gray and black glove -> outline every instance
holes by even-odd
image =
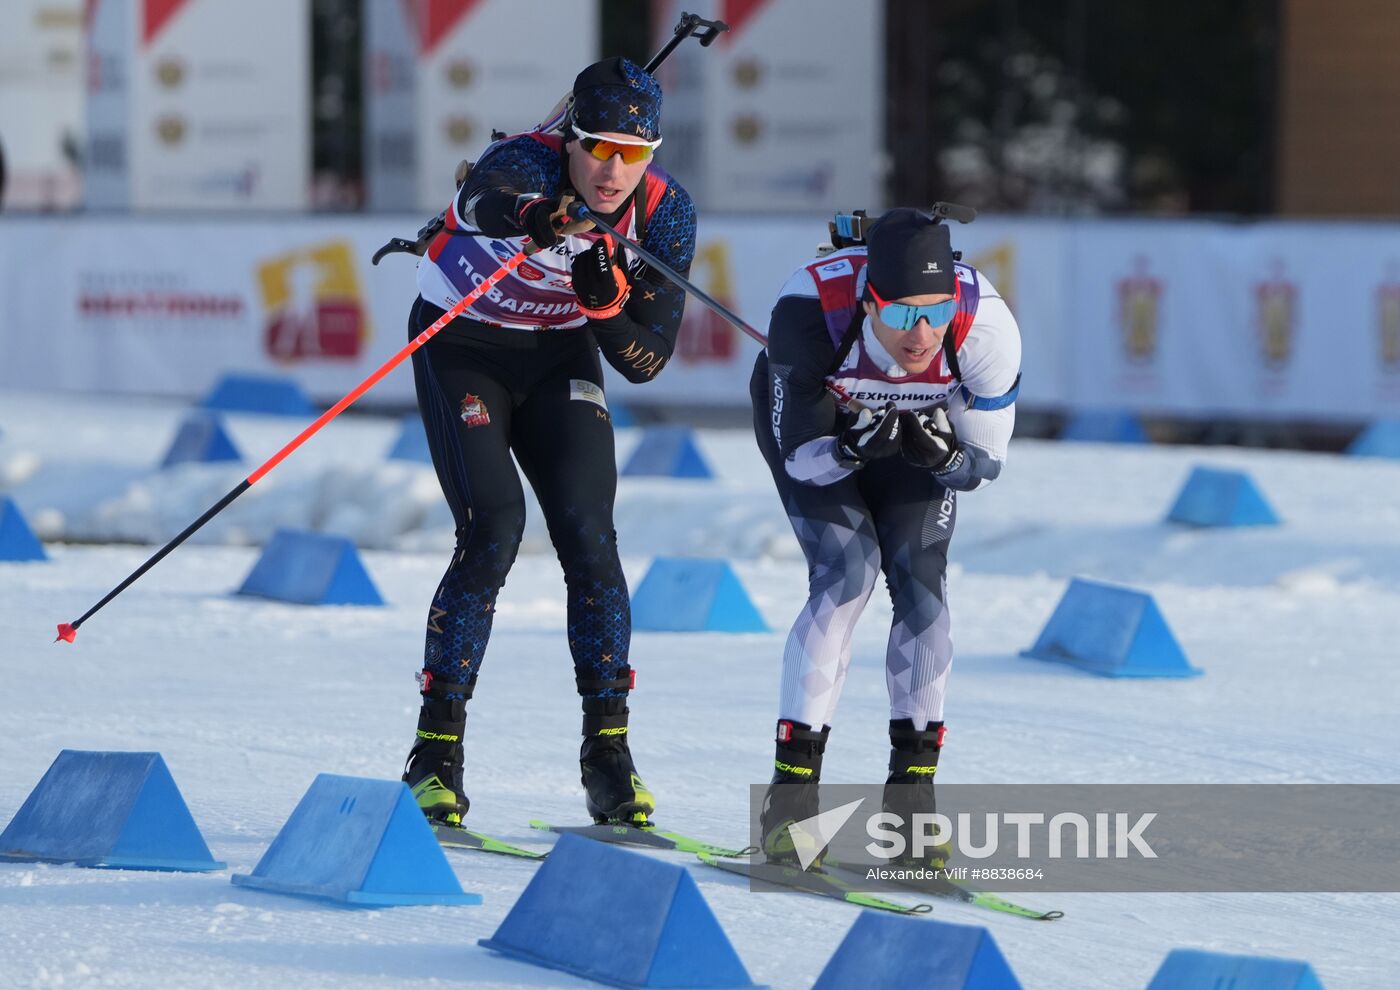
[[[871,460],[891,456],[900,451],[900,415],[893,402],[887,402],[885,406],[879,409],[864,407],[859,410],[852,421],[837,437],[837,449],[842,462],[849,467],[859,467]]]
[[[957,468],[963,456],[954,431],[943,408],[939,407],[929,414],[921,411],[900,413],[901,426],[901,451],[905,459],[913,465],[931,470],[937,475]]]

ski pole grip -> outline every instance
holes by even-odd
[[[566,214],[572,219],[577,220],[583,220],[588,218],[590,211],[584,202],[577,200],[568,204],[565,210]]]

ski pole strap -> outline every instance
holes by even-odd
[[[579,694],[585,698],[598,695],[605,691],[615,691],[624,692],[635,688],[635,671],[629,666],[625,665],[618,670],[616,677],[609,679],[587,679],[576,677],[577,689]]]
[[[463,700],[470,700],[473,694],[478,675],[473,675],[465,682],[450,682],[434,674],[426,668],[416,673],[416,678],[419,684],[420,692],[423,696],[433,698],[446,698],[454,694],[461,695]]]

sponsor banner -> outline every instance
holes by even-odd
[[[1230,295],[1218,291],[1239,275],[1213,269],[1228,249],[1217,250],[1213,240],[1220,231],[1210,225],[1185,223],[1161,226],[1112,222],[1072,227],[1065,243],[1067,297],[1064,310],[1073,314],[1068,347],[1072,360],[1064,367],[1065,406],[1168,410],[1199,408],[1238,388],[1249,342],[1237,328],[1244,317],[1243,305],[1226,307]],[[1218,328],[1207,355],[1198,353],[1207,324]],[[1216,315],[1208,317],[1202,306],[1213,305]]]
[[[229,371],[292,375],[317,399],[331,401],[351,388],[406,340],[406,313],[413,296],[412,270],[371,269],[367,260],[384,231],[364,222],[257,222],[211,221],[192,226],[185,222],[111,218],[62,221],[10,220],[0,236],[0,260],[8,279],[0,298],[0,384],[80,391],[199,397]],[[410,402],[413,387],[405,371],[380,386],[381,400]],[[370,298],[373,288],[381,289],[383,323]]]
[[[683,9],[731,25],[708,49],[691,42],[678,47],[658,72],[667,98],[662,118],[665,141],[658,158],[689,190],[702,209],[807,212],[843,203],[844,208],[878,208],[881,204],[878,150],[883,147],[883,5],[826,0],[678,0],[659,4],[654,23],[658,45],[671,35]]]
[[[84,188],[87,205],[99,208],[176,209],[304,209],[310,201],[310,0],[244,0],[236,4],[212,0],[93,0],[88,6],[89,151],[101,174]]]
[[[71,209],[80,203],[80,186],[77,157],[83,134],[83,0],[8,0],[0,5],[0,146],[4,159],[3,208],[27,210]]]
[[[1150,414],[1359,420],[1400,415],[1400,240],[1381,224],[1264,224],[1241,226],[1190,222],[1018,220],[990,217],[953,229],[954,244],[1009,302],[1022,330],[1022,408],[1119,408]],[[393,254],[375,268],[367,260],[387,238],[416,231],[420,217],[405,214],[380,217],[141,219],[111,217],[9,218],[0,230],[0,385],[198,397],[227,371],[291,373],[321,402],[337,399],[404,345],[407,314],[416,292],[413,259]],[[776,295],[793,272],[813,258],[826,233],[826,218],[705,216],[700,225],[691,280],[765,334]],[[626,383],[608,368],[608,398],[631,404],[744,406],[757,344],[692,298],[663,385]],[[407,405],[414,399],[407,366],[377,385],[366,404]]]
[[[528,130],[544,120],[570,88],[576,74],[598,56],[598,13],[596,0],[578,0],[565,4],[547,0],[367,0],[366,140],[370,206],[376,209],[420,209],[438,213],[452,196],[454,170],[461,159],[476,159],[490,142],[493,129],[510,134]],[[547,30],[532,29],[529,25],[547,25]]]
[[[1395,304],[1396,273],[1400,271],[1400,240],[1383,225],[1277,223],[1234,227],[1207,223],[1131,221],[1074,224],[1066,282],[1070,295],[1063,310],[1071,363],[1065,367],[1066,404],[1198,417],[1225,415],[1327,419],[1392,415],[1400,408],[1395,349],[1400,316]]]

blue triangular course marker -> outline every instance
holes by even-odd
[[[1400,420],[1392,419],[1384,419],[1373,422],[1354,439],[1347,449],[1348,454],[1354,456],[1389,458],[1400,458]]]
[[[317,776],[251,874],[235,874],[231,879],[235,885],[290,895],[332,900],[353,906],[444,905],[480,904],[480,894],[464,893],[442,849],[407,786],[401,781],[384,781],[322,773]]]
[[[159,752],[103,752],[62,750],[0,837],[0,860],[62,862],[87,867],[198,872],[220,870],[226,864],[214,860]]]
[[[1125,411],[1095,410],[1086,410],[1072,414],[1058,438],[1071,441],[1138,444],[1150,441],[1137,415]]]
[[[693,432],[685,427],[662,426],[644,428],[637,446],[632,452],[621,472],[624,476],[638,476],[684,478],[713,478],[713,473],[698,448]]]
[[[164,469],[178,464],[194,462],[198,463],[236,461],[241,460],[241,455],[227,433],[219,415],[211,411],[196,410],[186,415],[182,421],[173,440],[162,461],[160,467]]]
[[[1167,515],[1167,521],[1202,527],[1234,527],[1279,525],[1279,518],[1249,475],[1243,471],[1195,466]]]
[[[1101,676],[1116,677],[1185,677],[1199,675],[1202,671],[1191,666],[1150,595],[1134,590],[1074,578],[1033,646],[1020,654],[1025,657],[1067,664]]]
[[[285,377],[250,374],[229,374],[220,379],[200,404],[202,408],[233,412],[240,412],[303,416],[315,413],[316,409],[295,380]]]
[[[923,990],[1020,990],[1021,986],[987,928],[865,911],[858,917],[813,986],[812,990],[842,990],[853,987],[884,988],[919,988]]]
[[[418,415],[410,415],[402,420],[399,434],[387,455],[387,459],[428,463],[432,462],[431,454],[422,420]]]
[[[1188,949],[1172,949],[1149,984],[1147,990],[1197,990],[1201,988],[1227,988],[1231,990],[1324,990],[1309,962],[1263,957],[1238,956]]]
[[[44,561],[48,559],[42,544],[33,532],[13,498],[7,495],[0,495],[0,562],[15,562]]]
[[[383,605],[384,601],[362,563],[354,544],[345,537],[291,529],[278,529],[236,593],[298,604],[315,605]]]
[[[631,599],[633,629],[642,631],[685,632],[707,631],[740,633],[768,631],[768,627],[727,561],[707,558],[659,557],[654,560]]]
[[[685,867],[567,833],[561,837],[491,938],[480,940],[481,945],[512,958],[546,968],[564,971],[617,988],[751,988],[755,985],[690,874]],[[618,924],[618,910],[625,910],[626,924]]]

